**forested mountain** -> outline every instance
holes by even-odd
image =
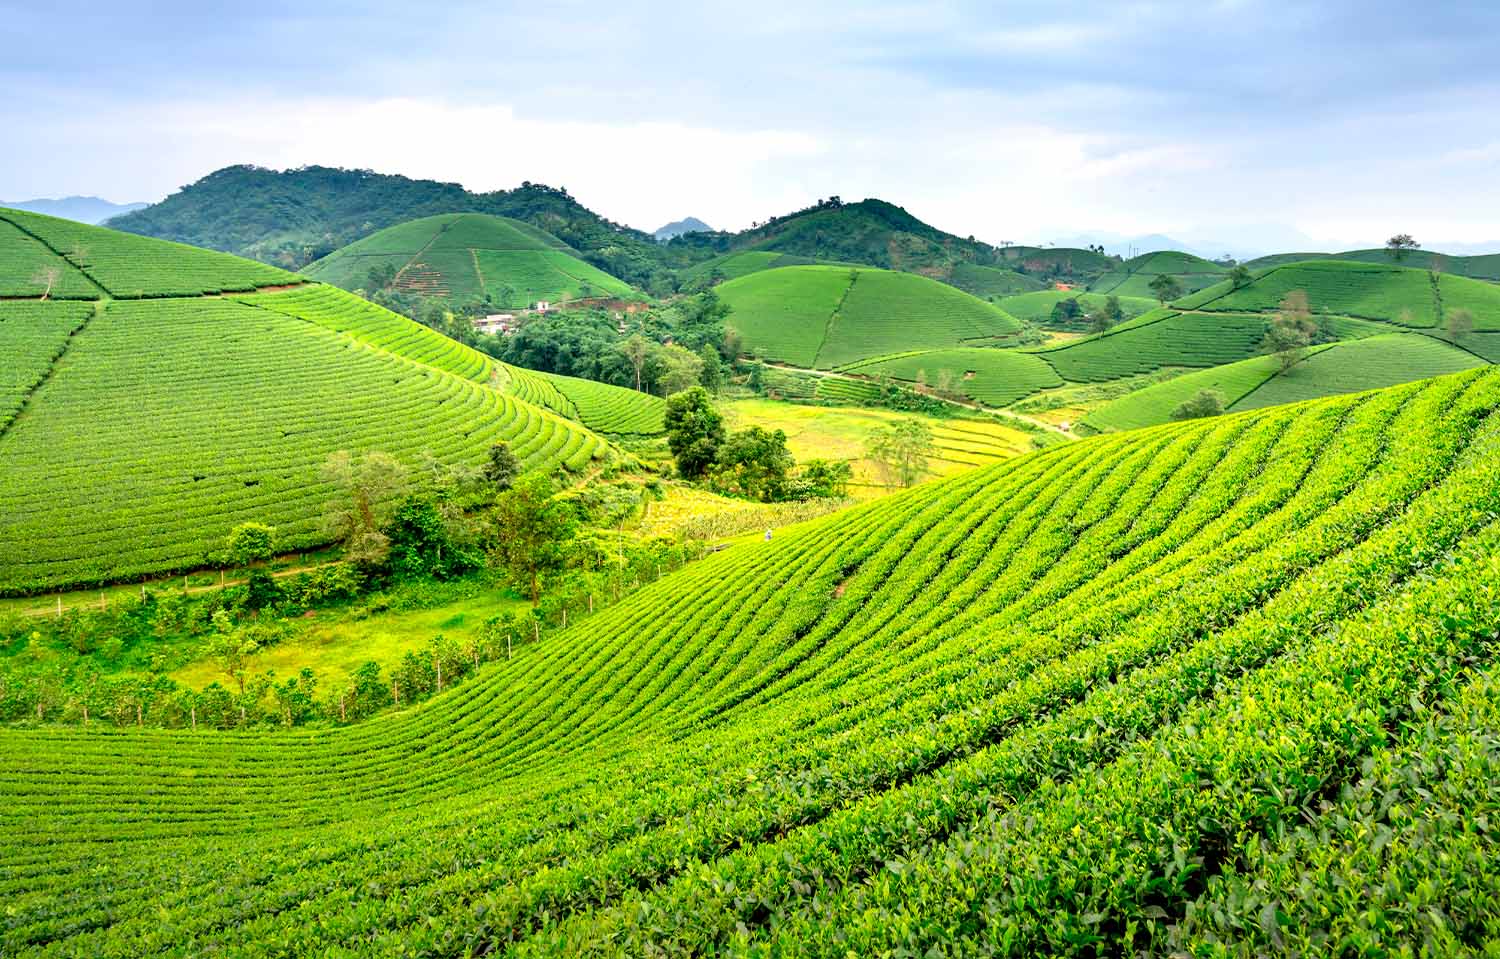
[[[1007,277],[1032,272],[1031,265],[1002,246],[996,246],[970,236],[966,238],[947,233],[920,220],[900,206],[875,198],[849,204],[834,196],[805,209],[769,220],[739,233],[696,233],[677,237],[668,244],[668,249],[700,251],[717,255],[746,251],[772,252],[827,261],[854,263],[923,274],[967,288],[994,286],[997,276],[969,277],[973,267],[1004,270]],[[1109,259],[1089,253],[1077,266],[1066,258],[1050,257],[1040,269],[1047,277],[1084,281],[1108,269]],[[1028,287],[1011,285],[1004,292],[1020,292]],[[982,294],[989,289],[973,289]]]
[[[489,213],[519,219],[552,233],[580,252],[583,259],[636,286],[663,292],[671,287],[669,263],[684,256],[686,250],[670,252],[647,233],[610,221],[586,208],[563,189],[527,182],[515,189],[476,194],[457,184],[359,170],[314,166],[280,171],[241,164],[216,171],[152,206],[117,219],[110,225],[124,231],[221,250],[295,269],[383,228],[422,217],[455,212]]]

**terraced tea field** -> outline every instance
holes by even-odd
[[[1162,251],[1143,254],[1115,266],[1094,280],[1088,287],[1088,292],[1093,293],[1155,300],[1156,296],[1149,283],[1159,275],[1171,275],[1190,293],[1219,282],[1228,271],[1227,267],[1187,253],[1172,251]]]
[[[1500,523],[1500,372],[1486,369],[1366,393],[1097,438],[1002,462],[743,544],[680,571],[422,705],[351,728],[248,733],[64,727],[4,730],[0,799],[16,827],[0,831],[6,901],[0,947],[8,955],[119,957],[252,953],[370,955],[976,955],[1468,953],[1500,935],[1494,784],[1500,777]]]
[[[308,276],[350,290],[366,288],[371,268],[395,269],[395,287],[405,292],[462,301],[485,301],[497,308],[526,308],[539,301],[560,302],[583,297],[616,297],[640,299],[629,285],[580,259],[572,249],[552,235],[520,220],[474,213],[431,216],[386,228],[332,253],[302,270]]]
[[[961,345],[967,342],[1000,342],[1020,331],[1019,322],[1001,310],[955,288],[924,277],[892,271],[824,266],[794,266],[753,273],[718,286],[719,297],[733,310],[727,322],[741,334],[748,352],[761,358],[806,367],[828,369],[889,353]]]
[[[329,541],[321,519],[335,491],[318,475],[325,459],[336,450],[381,450],[413,464],[427,453],[449,463],[478,463],[494,442],[507,441],[528,466],[583,470],[610,453],[606,442],[576,420],[590,419],[620,431],[660,429],[660,402],[633,393],[624,401],[600,385],[552,377],[568,392],[566,407],[554,412],[487,385],[500,366],[468,347],[332,287],[304,284],[280,291],[202,295],[296,277],[250,261],[101,229],[4,211],[0,223],[20,223],[32,237],[69,238],[85,252],[67,255],[70,268],[93,279],[95,300],[0,300],[0,537],[0,593],[114,582],[202,566],[234,525],[249,519],[277,526],[279,546],[294,551]],[[107,298],[100,290],[129,291],[133,298]],[[127,270],[137,259],[143,267],[138,279]]]

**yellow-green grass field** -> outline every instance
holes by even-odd
[[[805,406],[760,399],[741,399],[724,404],[727,427],[732,430],[753,426],[785,431],[790,451],[799,463],[814,458],[850,461],[855,475],[851,495],[870,499],[887,491],[876,464],[864,457],[866,441],[876,429],[904,419],[919,419],[932,429],[938,454],[931,460],[930,478],[948,476],[1032,450],[1031,437],[1024,432],[987,418],[943,418],[879,409]]]

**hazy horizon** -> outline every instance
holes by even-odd
[[[1301,237],[1320,250],[1369,245],[1402,230],[1430,245],[1500,242],[1500,197],[1492,186],[1500,149],[1500,71],[1488,49],[1500,12],[1487,4],[1448,4],[1436,12],[1393,3],[1326,3],[1295,7],[1226,0],[1216,3],[1075,4],[1043,15],[1016,5],[762,5],[753,19],[724,4],[674,6],[450,4],[413,19],[409,6],[210,8],[199,5],[125,3],[58,17],[27,4],[0,3],[13,37],[0,77],[13,94],[0,109],[11,130],[27,130],[0,159],[0,196],[21,199],[91,194],[117,202],[154,201],[228,164],[352,166],[494,190],[532,180],[565,187],[591,210],[648,231],[688,215],[733,230],[829,196],[887,198],[941,229],[998,243],[1093,235],[1167,235],[1184,242],[1266,246],[1273,237]]]

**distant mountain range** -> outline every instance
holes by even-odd
[[[97,225],[111,218],[145,208],[149,204],[142,202],[118,204],[93,196],[72,196],[59,199],[35,199],[19,201],[0,201],[0,206],[53,216],[93,225]]]
[[[683,234],[695,232],[712,232],[712,228],[700,219],[692,216],[669,223],[654,231],[653,235],[658,242],[663,242]]]

